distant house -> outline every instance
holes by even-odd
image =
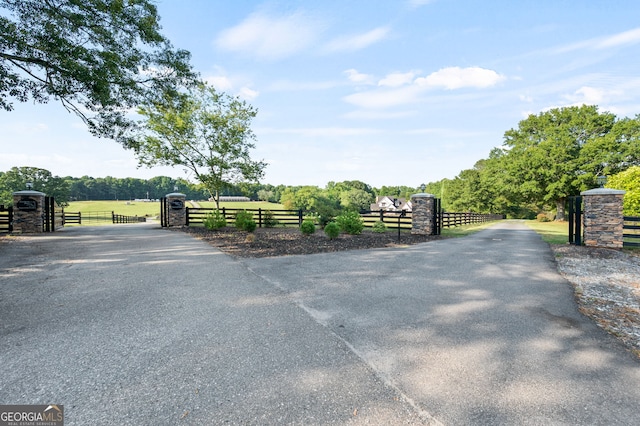
[[[370,210],[373,211],[401,211],[403,210],[408,212],[412,212],[412,206],[411,202],[403,198],[396,198],[388,196],[378,196],[375,203],[371,205]]]
[[[247,197],[243,196],[220,196],[219,199],[220,202],[248,202],[251,200]],[[209,198],[209,201],[216,201],[212,198]]]

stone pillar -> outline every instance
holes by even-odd
[[[431,235],[435,234],[434,230],[435,226],[434,219],[435,199],[434,195],[425,193],[419,193],[411,196],[412,210],[412,227],[411,234],[427,235]]]
[[[13,204],[14,208],[13,225],[13,232],[18,233],[42,233],[44,225],[45,205],[45,194],[38,191],[28,190],[13,192]]]
[[[174,226],[182,226],[186,225],[186,204],[185,206],[186,195],[181,193],[177,193],[166,194],[167,222],[167,226],[171,227]]]
[[[584,223],[584,242],[585,246],[612,248],[619,249],[623,247],[623,197],[626,191],[604,188],[597,188],[580,193],[583,197]]]

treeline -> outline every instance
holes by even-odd
[[[185,180],[161,176],[147,179],[106,177],[96,178],[87,176],[79,177],[63,177],[53,176],[48,170],[32,167],[15,167],[6,172],[0,172],[0,204],[11,205],[13,192],[25,189],[28,181],[32,184],[33,189],[55,197],[58,203],[63,204],[73,201],[108,200],[159,199],[172,192],[183,192],[189,200],[208,200],[211,195],[200,185]],[[307,210],[328,208],[340,210],[345,208],[354,209],[368,209],[378,195],[400,198],[408,198],[419,189],[406,186],[384,186],[376,189],[361,181],[346,181],[342,182],[330,182],[323,188],[315,186],[294,186],[253,183],[241,183],[225,187],[220,196],[245,196],[253,200],[276,202],[284,204],[286,208]]]

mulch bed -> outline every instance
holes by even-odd
[[[341,234],[338,238],[330,240],[321,229],[311,235],[303,235],[298,228],[258,228],[252,233],[240,231],[232,227],[227,227],[216,230],[209,230],[203,227],[183,227],[177,229],[190,234],[218,248],[228,254],[239,257],[270,257],[290,255],[296,255],[353,250],[405,246],[440,239],[440,236],[413,235],[408,232],[401,232],[400,242],[396,231],[388,231],[383,234],[372,232],[366,229],[359,235],[353,235]]]

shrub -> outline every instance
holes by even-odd
[[[250,232],[254,232],[257,227],[257,223],[252,219],[249,219],[244,222],[243,230],[252,233]]]
[[[275,227],[279,224],[278,220],[274,218],[273,212],[269,210],[265,210],[263,214],[264,222],[264,226],[267,228],[271,228]]]
[[[244,210],[237,212],[235,219],[235,227],[238,229],[243,230],[248,232],[252,232],[256,229],[257,225],[253,218],[253,214]]]
[[[311,219],[305,219],[301,224],[300,228],[301,232],[305,235],[310,235],[316,232],[315,222]]]
[[[336,218],[336,222],[341,230],[351,235],[360,235],[364,227],[364,224],[362,219],[358,213],[353,211],[343,213]]]
[[[376,233],[385,233],[387,229],[386,224],[383,222],[379,220],[375,222],[372,227],[372,231]]]
[[[335,222],[330,222],[324,227],[324,231],[328,238],[330,239],[334,239],[338,237],[340,233],[340,226]]]
[[[203,219],[203,223],[206,228],[212,230],[219,229],[227,225],[226,219],[221,211],[215,210]]]
[[[313,209],[318,221],[319,225],[323,228],[329,223],[334,220],[338,212],[336,208],[329,203],[323,202],[317,202]]]
[[[545,213],[540,213],[536,216],[536,220],[540,222],[549,222],[550,220]]]

